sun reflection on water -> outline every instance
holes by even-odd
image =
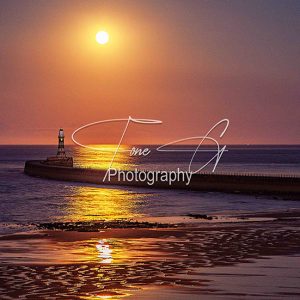
[[[139,207],[143,202],[146,196],[145,194],[133,192],[129,190],[123,189],[109,188],[102,186],[89,185],[71,186],[71,191],[66,198],[68,204],[66,208],[64,221],[79,221],[102,220],[128,219],[142,216],[139,211]],[[80,147],[75,147],[73,155],[76,166],[85,168],[104,169],[109,168],[112,159],[117,146],[112,144],[107,144],[103,145],[93,145],[93,147],[101,149],[98,151]],[[122,169],[131,169],[136,167],[135,158],[129,155],[130,146],[121,145],[120,150],[116,156],[112,167]]]
[[[68,198],[68,204],[66,208],[64,220],[67,221],[82,221],[128,219],[144,216],[140,213],[140,208],[144,201],[146,194],[134,192],[126,189],[123,190],[115,188],[107,188],[100,186],[73,186],[71,192],[72,193]]]
[[[106,239],[101,239],[103,240],[99,240],[98,245],[97,243],[96,248],[99,252],[98,257],[102,260],[99,262],[108,264],[112,262],[113,258],[112,257],[112,250]]]
[[[103,145],[90,145],[99,149],[99,151],[86,148],[79,147],[74,149],[74,154],[73,152],[74,157],[75,165],[82,168],[105,169],[109,168],[115,152],[118,146],[114,144],[105,144]],[[131,147],[126,145],[121,145],[114,159],[114,161],[111,167],[119,169],[125,169],[127,170],[132,169],[136,166],[134,158],[129,155],[129,152]]]

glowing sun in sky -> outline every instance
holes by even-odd
[[[107,43],[109,40],[109,34],[107,32],[103,31],[99,31],[96,35],[96,40],[99,44],[103,44],[102,45]]]

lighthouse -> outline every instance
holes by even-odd
[[[58,147],[56,156],[53,156],[47,157],[46,161],[43,162],[44,164],[61,166],[68,167],[73,167],[73,158],[66,155],[64,147],[64,137],[65,139],[64,130],[61,128],[60,127],[58,134]]]
[[[59,129],[58,138],[58,147],[57,156],[61,157],[65,157],[66,156],[64,148],[64,132],[62,128]]]

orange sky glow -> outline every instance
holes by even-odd
[[[0,34],[1,38],[0,49],[1,60],[0,73],[1,129],[0,144],[55,144],[59,127],[65,128],[66,143],[73,143],[70,138],[73,131],[82,125],[100,120],[132,117],[162,120],[164,124],[151,127],[133,126],[128,132],[125,143],[134,144],[152,143],[157,144],[196,135],[202,135],[218,121],[224,118],[230,119],[230,126],[223,141],[229,144],[299,144],[300,106],[299,44],[295,43],[295,38],[299,40],[296,27],[300,25],[293,8],[294,2],[289,2],[290,6],[281,1],[266,2],[256,6],[249,1],[216,2],[212,1],[96,1],[7,1],[2,5]],[[106,125],[88,129],[81,138],[85,143],[118,143],[124,123],[113,126]],[[102,30],[109,32],[109,42],[102,46],[95,41],[95,34]]]

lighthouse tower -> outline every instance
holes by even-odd
[[[58,138],[58,147],[57,156],[61,157],[65,157],[66,156],[64,148],[64,132],[62,128],[59,129]]]
[[[66,155],[64,147],[64,132],[62,128],[59,129],[58,138],[58,146],[57,155],[48,157],[47,158],[43,163],[50,165],[60,166],[67,167],[73,167],[73,158]]]

